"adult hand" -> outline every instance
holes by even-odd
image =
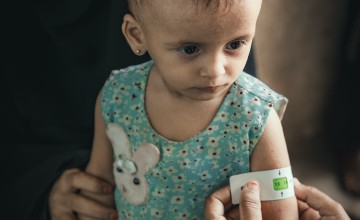
[[[52,188],[49,198],[49,206],[51,218],[53,220],[77,220],[77,213],[91,218],[104,219],[118,219],[116,210],[111,206],[113,198],[112,196],[113,190],[112,185],[78,169],[70,169],[63,172],[63,173],[55,183]],[[82,192],[92,192],[107,195],[109,202],[102,204],[96,201],[90,199],[78,193],[81,189]]]
[[[229,185],[226,186],[219,189],[206,198],[204,210],[204,215],[206,220],[218,220],[233,219],[262,220],[261,211],[260,192],[259,185],[257,181],[250,181],[242,188],[241,192],[240,205],[232,206],[231,198],[231,194]]]
[[[314,187],[301,184],[296,177],[294,178],[295,182],[295,192],[298,202],[299,214],[301,220],[326,219],[347,220],[351,220],[342,206],[327,195]]]
[[[251,181],[242,187],[240,200],[239,202],[240,206],[239,211],[240,215],[240,219],[253,220],[261,220],[262,218],[261,208],[260,193],[259,183],[256,181]]]
[[[260,196],[259,191],[259,184],[255,181],[250,181],[241,189],[240,207],[236,207],[236,213],[232,208],[229,215],[226,211],[231,204],[231,195],[229,186],[224,187],[216,191],[206,199],[204,214],[206,220],[238,219],[255,220],[262,220]],[[343,207],[324,193],[313,187],[301,184],[298,179],[294,178],[295,184],[295,193],[298,201],[299,215],[299,219],[304,220],[332,219],[341,220],[350,220],[350,219]]]

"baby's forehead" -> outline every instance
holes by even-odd
[[[241,0],[235,0],[231,7],[225,8],[220,8],[215,11],[211,10],[205,10],[194,7],[193,3],[182,3],[185,1],[191,2],[191,0],[180,0],[182,1],[175,4],[177,5],[171,5],[170,3],[157,7],[153,7],[144,13],[142,22],[145,33],[150,33],[158,36],[162,34],[167,37],[172,37],[188,39],[196,39],[197,42],[199,38],[211,38],[207,35],[215,36],[218,38],[225,37],[222,35],[232,35],[235,33],[240,36],[249,35],[253,35],[255,28],[257,15],[258,15],[257,11],[239,3]],[[246,1],[260,1],[258,0],[243,0]],[[166,1],[164,0],[155,0],[158,1]],[[169,0],[173,2],[177,0]],[[232,33],[228,33],[230,29]]]
[[[223,15],[227,13],[233,6],[239,4],[244,1],[252,1],[250,0],[132,0],[139,3],[133,3],[133,12],[135,16],[139,18],[146,17],[147,15],[162,18],[166,18],[169,16],[176,19],[176,15],[180,19],[191,16],[200,16],[201,14],[205,14],[215,16]],[[149,17],[146,18],[149,19]]]
[[[183,11],[190,8],[200,10],[204,9],[209,10],[215,10],[222,9],[226,8],[230,6],[235,2],[239,2],[243,0],[128,0],[129,7],[133,13],[141,13],[145,10],[160,8],[160,9],[164,10],[172,8],[175,8],[180,11]]]

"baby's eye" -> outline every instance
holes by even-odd
[[[226,47],[227,50],[235,50],[241,47],[241,45],[245,44],[245,41],[243,40],[235,40],[237,41],[233,41],[227,44]]]
[[[178,51],[186,55],[190,55],[198,53],[200,50],[198,46],[194,45],[186,45],[178,49]]]

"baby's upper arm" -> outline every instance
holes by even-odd
[[[251,171],[255,171],[268,170],[278,168],[286,167],[290,165],[290,162],[286,144],[280,120],[275,110],[272,107],[262,135],[257,144],[252,154],[250,162]],[[298,219],[298,215],[297,202],[295,197],[282,200],[270,201],[266,201],[262,202],[262,207],[263,219],[284,219],[289,220],[294,219]]]
[[[114,184],[114,180],[112,170],[113,155],[113,151],[109,140],[106,134],[106,125],[101,112],[101,91],[98,96],[96,101],[95,112],[95,119],[94,134],[92,148],[91,157],[86,169],[87,172],[93,175],[104,179],[113,184]]]

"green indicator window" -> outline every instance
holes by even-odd
[[[279,178],[273,179],[273,186],[274,190],[278,191],[279,190],[283,190],[288,188],[288,184],[287,179],[286,177],[281,177],[283,178]]]

